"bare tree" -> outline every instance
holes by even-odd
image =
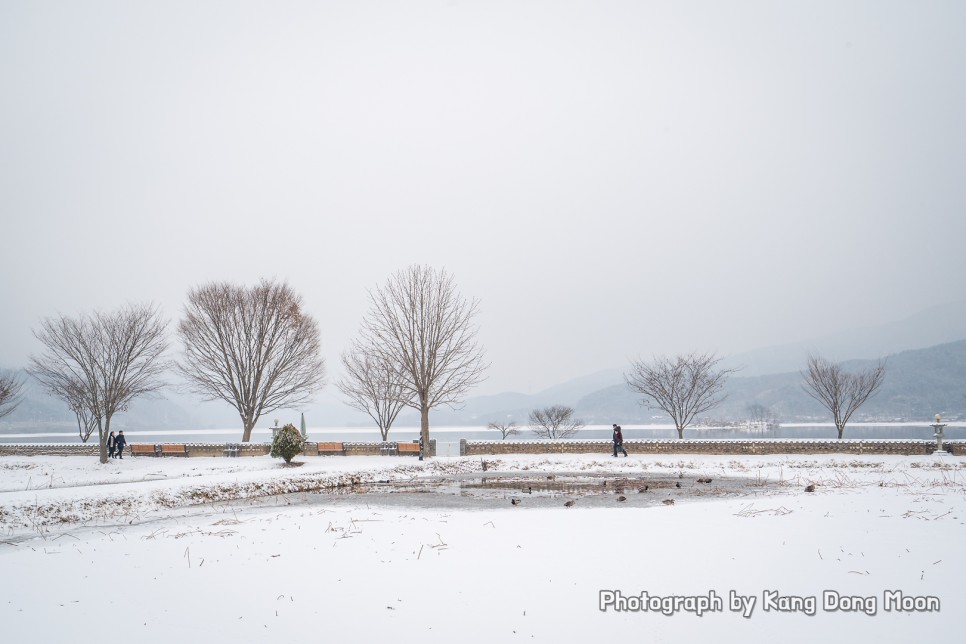
[[[347,398],[350,406],[366,413],[375,421],[380,431],[383,441],[387,441],[389,431],[396,418],[406,403],[403,397],[404,387],[397,369],[385,361],[379,352],[355,342],[350,350],[342,354],[341,359],[345,374],[336,386]]]
[[[529,414],[529,421],[530,429],[540,437],[550,439],[567,438],[577,433],[584,425],[582,421],[574,418],[575,409],[561,405],[554,405],[545,408],[532,410]]]
[[[675,425],[679,439],[683,439],[684,430],[696,417],[721,403],[726,397],[723,390],[727,377],[736,370],[717,368],[721,360],[714,354],[702,354],[692,353],[673,357],[656,357],[649,362],[641,360],[632,361],[630,372],[625,374],[625,382],[631,390],[644,396],[643,404],[667,412]]]
[[[468,391],[483,379],[486,367],[483,349],[477,344],[477,330],[473,322],[478,310],[478,302],[465,300],[458,294],[452,277],[443,270],[439,271],[427,266],[412,266],[394,274],[383,287],[370,292],[371,306],[363,321],[361,334],[365,345],[377,351],[382,361],[395,369],[403,386],[403,399],[409,407],[419,410],[421,418],[421,440],[429,446],[429,410],[440,405],[457,406]]]
[[[22,400],[23,396],[23,381],[11,372],[10,374],[0,375],[0,419],[13,412],[18,406]]]
[[[88,402],[89,397],[86,394],[86,389],[82,383],[78,382],[72,382],[67,385],[66,390],[60,393],[59,397],[66,401],[71,411],[75,413],[78,428],[79,436],[82,442],[86,443],[97,427],[98,423],[98,418],[89,408]]]
[[[838,438],[842,440],[846,424],[857,409],[878,391],[885,377],[886,367],[884,361],[879,360],[876,365],[866,370],[855,373],[845,372],[839,364],[832,363],[816,355],[809,355],[806,370],[802,372],[804,389],[807,394],[822,404],[832,415],[838,434]]]
[[[147,305],[130,305],[110,314],[97,313],[76,318],[61,316],[45,319],[34,335],[46,348],[41,356],[31,356],[28,372],[51,394],[64,400],[78,416],[85,413],[88,423],[92,417],[98,428],[101,464],[107,462],[106,441],[114,414],[126,410],[132,399],[155,392],[163,385],[160,378],[165,366],[162,358],[167,347],[166,334],[167,323],[155,307]]]
[[[285,407],[297,407],[310,401],[324,383],[324,362],[320,355],[320,339],[317,321],[302,311],[302,299],[286,284],[264,280],[251,288],[220,282],[206,284],[190,291],[184,313],[177,330],[184,352],[178,364],[179,371],[187,380],[189,390],[209,400],[224,400],[236,409],[243,424],[243,442],[250,441],[252,431],[261,415]]]
[[[765,430],[776,428],[778,421],[777,416],[771,408],[759,403],[751,403],[746,408],[749,415],[751,424],[758,430],[759,437]]]
[[[488,429],[501,431],[502,439],[505,440],[512,435],[516,435],[520,433],[518,429],[515,421],[504,421],[500,422],[492,422],[488,423]]]

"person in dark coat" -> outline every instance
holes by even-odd
[[[627,457],[628,455],[627,451],[623,447],[623,438],[621,429],[619,425],[613,423],[613,457],[617,457],[619,451],[623,452],[624,456]]]
[[[117,458],[123,459],[123,451],[126,444],[126,439],[122,430],[118,432],[115,443]]]
[[[115,458],[116,444],[115,432],[111,431],[107,440],[107,444],[108,454],[110,458]]]

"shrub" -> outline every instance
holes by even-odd
[[[299,430],[293,424],[286,424],[281,428],[273,439],[270,455],[274,458],[282,457],[286,463],[290,463],[293,457],[303,452],[304,440]]]

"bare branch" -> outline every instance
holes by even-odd
[[[884,379],[886,371],[885,361],[880,360],[872,367],[867,370],[854,373],[845,372],[840,365],[832,363],[817,355],[809,355],[806,370],[802,372],[804,390],[808,395],[822,404],[832,415],[840,440],[843,436],[846,424],[857,409],[878,391]]]
[[[0,375],[0,418],[7,416],[15,410],[23,399],[23,381],[13,373]]]
[[[494,430],[501,431],[502,439],[505,440],[510,436],[519,434],[520,432],[515,421],[503,421],[501,422],[492,422],[488,423],[488,428]]]
[[[450,274],[424,266],[412,266],[394,274],[383,287],[370,292],[371,306],[363,321],[361,333],[362,343],[377,353],[380,361],[394,369],[402,387],[401,398],[406,405],[419,410],[421,415],[421,437],[428,446],[429,436],[429,410],[440,405],[457,406],[470,389],[483,380],[486,367],[483,350],[477,343],[477,328],[472,324],[478,309],[477,302],[460,298]]]
[[[166,334],[167,324],[155,307],[147,305],[131,305],[109,314],[96,312],[89,316],[71,318],[62,315],[44,320],[34,335],[46,348],[41,356],[31,356],[28,371],[51,394],[65,401],[78,416],[79,428],[82,438],[92,432],[91,424],[95,422],[99,432],[101,463],[107,463],[106,441],[113,415],[126,410],[131,401],[138,397],[154,393],[163,386],[161,376],[166,366],[162,358],[167,346]],[[79,425],[83,418],[84,428]]]
[[[721,360],[714,354],[700,354],[692,353],[671,358],[657,357],[649,362],[638,360],[632,361],[630,372],[625,374],[625,382],[630,389],[644,396],[644,404],[665,411],[674,422],[679,438],[683,438],[684,429],[699,415],[720,404],[726,397],[723,390],[728,377],[736,369],[721,369],[717,367]]]
[[[541,438],[554,439],[568,438],[576,434],[584,425],[582,420],[574,418],[575,409],[561,405],[554,405],[545,408],[532,410],[529,414],[529,425],[531,430]]]
[[[341,359],[344,370],[344,377],[335,385],[345,395],[350,406],[366,413],[375,421],[381,433],[383,442],[388,439],[388,433],[394,421],[407,402],[403,397],[404,385],[398,370],[384,360],[382,354],[373,348],[355,342],[350,350],[342,354]]]
[[[314,319],[302,311],[302,300],[288,285],[262,280],[257,286],[250,288],[215,282],[204,285],[189,292],[187,305],[177,331],[185,351],[177,367],[187,380],[190,390],[210,400],[224,400],[236,409],[244,425],[243,442],[249,442],[253,427],[262,414],[284,407],[297,407],[310,401],[324,383],[324,362],[321,357],[318,325]]]

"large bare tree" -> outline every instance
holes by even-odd
[[[297,407],[310,401],[324,384],[325,368],[320,353],[320,336],[317,321],[303,311],[302,300],[287,284],[264,280],[250,288],[223,282],[212,282],[191,290],[177,332],[183,346],[183,354],[178,363],[178,371],[186,378],[189,390],[209,400],[223,400],[236,408],[243,425],[243,442],[249,442],[254,427],[261,415],[285,407]]]
[[[531,430],[541,438],[554,439],[567,438],[576,434],[584,425],[582,421],[574,417],[575,411],[572,407],[560,405],[553,405],[542,409],[535,409],[529,412],[529,425]]]
[[[886,367],[885,362],[881,360],[868,369],[853,373],[845,372],[841,366],[816,355],[809,355],[806,370],[802,372],[804,389],[807,394],[822,404],[832,415],[838,434],[839,440],[843,438],[845,426],[856,410],[878,391],[885,377]]]
[[[377,351],[381,360],[396,370],[403,387],[403,398],[408,406],[419,410],[421,418],[421,440],[429,448],[429,410],[440,405],[456,407],[471,388],[483,380],[485,370],[484,353],[477,341],[477,328],[474,323],[479,303],[466,300],[459,295],[452,277],[444,271],[416,265],[396,272],[383,286],[369,292],[371,305],[363,321],[361,333],[363,344]]]
[[[371,347],[356,343],[340,357],[345,373],[336,386],[346,397],[350,406],[366,413],[375,421],[380,431],[383,441],[387,441],[389,431],[397,416],[406,404],[403,394],[404,386],[398,370],[392,365],[386,362],[382,355]]]
[[[719,368],[720,359],[714,354],[689,353],[672,357],[656,357],[649,361],[639,359],[632,361],[630,371],[624,374],[626,384],[631,390],[644,396],[643,403],[649,407],[662,410],[670,416],[675,425],[679,439],[683,439],[684,430],[696,417],[721,403],[726,397],[723,391],[727,377],[736,370]]]
[[[15,410],[22,400],[23,394],[23,381],[14,374],[11,373],[0,375],[0,419],[11,413]]]
[[[84,413],[87,422],[93,421],[98,429],[101,464],[107,462],[106,442],[114,414],[126,410],[131,401],[138,397],[155,392],[162,386],[161,375],[165,368],[163,356],[167,346],[166,332],[167,322],[153,305],[129,305],[113,313],[96,313],[74,318],[61,315],[43,320],[39,329],[33,333],[46,349],[40,356],[31,356],[28,371],[49,393],[64,400],[79,417]]]

